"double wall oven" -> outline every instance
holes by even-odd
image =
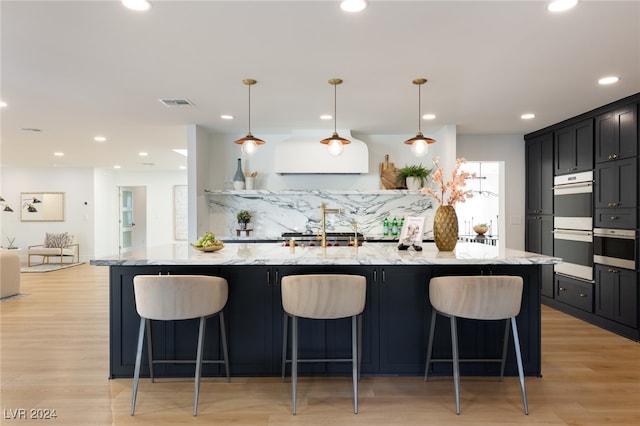
[[[593,205],[593,171],[557,176],[554,179],[554,255],[562,258],[563,262],[554,266],[554,271],[559,274],[586,281],[593,282],[593,223],[592,219]]]

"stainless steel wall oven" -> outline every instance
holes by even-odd
[[[638,254],[638,236],[636,230],[594,228],[594,262],[605,265],[633,270],[637,270]]]
[[[554,266],[554,272],[587,281],[593,282],[593,221],[592,217],[593,211],[593,171],[564,175],[554,177],[554,255],[562,258],[563,262]]]

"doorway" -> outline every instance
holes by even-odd
[[[126,187],[119,187],[119,240],[118,249],[119,253],[125,253],[132,250],[146,245],[146,186],[128,186]]]

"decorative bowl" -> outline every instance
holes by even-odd
[[[213,252],[221,250],[223,247],[224,249],[224,245],[216,245],[205,247],[198,247],[193,244],[191,244],[193,248],[199,251],[206,252]]]
[[[488,227],[486,226],[479,226],[477,225],[473,227],[473,229],[476,233],[480,235],[484,235],[488,230]]]

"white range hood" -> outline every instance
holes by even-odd
[[[342,155],[334,157],[328,153],[327,146],[320,143],[321,140],[331,135],[331,130],[323,130],[319,131],[293,131],[290,137],[280,142],[275,148],[275,162],[274,169],[277,174],[366,174],[369,170],[368,148],[365,143],[352,137],[350,130],[337,130],[340,136],[352,142],[345,146]]]

